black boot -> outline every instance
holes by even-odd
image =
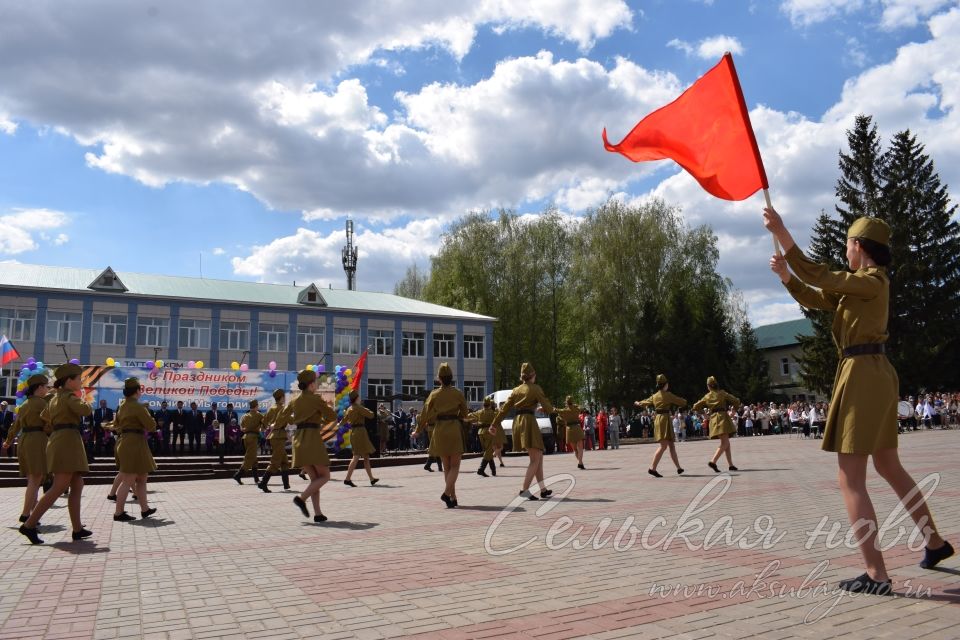
[[[240,469],[234,474],[233,478],[238,484],[242,485],[242,479],[244,475],[244,469]]]
[[[487,463],[489,470],[493,477],[497,477],[496,464],[494,460],[489,460],[491,461],[487,461]]]
[[[268,470],[264,475],[262,481],[258,482],[258,486],[263,492],[267,493],[271,492],[268,487],[268,483],[272,475]]]
[[[284,490],[290,490],[289,472],[286,470],[282,470],[281,474]]]
[[[255,484],[259,485],[260,483],[260,476],[258,471],[255,467],[252,473],[255,481]]]
[[[486,460],[483,460],[480,467],[477,472],[477,474],[483,477],[487,477],[489,476],[485,473],[485,469],[488,463]]]
[[[443,472],[443,467],[441,459],[438,456],[435,460],[438,466],[438,471]]]

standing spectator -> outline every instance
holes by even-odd
[[[674,438],[679,441],[683,441],[684,439],[682,430],[682,426],[681,413],[678,411],[674,416],[672,422],[672,426],[674,434]]]
[[[612,449],[619,449],[619,444],[623,420],[619,413],[619,409],[616,407],[612,407],[608,423],[609,429],[610,445]]]
[[[204,425],[204,417],[199,410],[196,402],[191,402],[189,411],[185,417],[185,429],[189,445],[189,450],[192,454],[200,450],[201,435]],[[184,443],[181,438],[178,452],[183,453],[184,449]]]
[[[98,404],[98,408],[94,410],[93,419],[94,449],[96,456],[103,456],[104,448],[104,430],[102,426],[104,422],[112,422],[114,418],[114,411],[108,407],[106,399],[101,399]]]
[[[148,444],[152,454],[158,454],[161,448],[157,443],[166,443],[167,435],[169,431],[169,419],[168,402],[162,401],[159,409],[155,411],[149,411],[156,424],[156,430],[147,436]]]
[[[594,450],[596,421],[589,409],[584,416],[583,422],[586,446],[589,450]]]
[[[643,410],[641,417],[642,437],[646,438],[650,437],[652,426],[652,420],[650,415],[647,410]]]
[[[747,410],[744,415],[744,428],[746,436],[750,437],[754,435],[753,433],[754,423],[751,412]]]
[[[596,430],[598,442],[598,449],[606,449],[607,441],[608,415],[602,406],[596,417]]]
[[[187,413],[184,407],[184,401],[177,401],[176,409],[172,411],[169,420],[170,439],[167,445],[167,449],[169,453],[173,453],[176,447],[176,443],[179,438],[180,450],[183,450],[184,441],[186,433],[187,421]]]
[[[213,453],[213,446],[215,439],[219,439],[219,425],[223,423],[222,414],[217,411],[217,402],[211,403],[211,409],[206,412],[204,416],[204,425],[206,433],[206,452],[208,455]]]
[[[694,429],[694,422],[693,418],[692,411],[684,413],[683,420],[684,423],[682,428],[684,433],[684,437],[688,436],[692,437],[696,435]]]

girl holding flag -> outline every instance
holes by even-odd
[[[954,553],[952,546],[939,535],[925,499],[912,478],[901,465],[897,449],[898,430],[897,425],[898,375],[884,353],[888,330],[890,282],[886,269],[891,260],[889,226],[879,218],[859,217],[847,230],[846,257],[851,271],[830,271],[826,265],[815,263],[803,255],[777,212],[768,206],[764,211],[764,225],[783,246],[783,255],[775,254],[770,261],[771,268],[797,302],[807,308],[834,311],[833,338],[842,352],[835,379],[821,449],[837,453],[840,486],[852,526],[857,530],[864,521],[870,525],[857,542],[868,570],[859,577],[842,581],[839,586],[846,591],[884,595],[891,593],[891,584],[877,540],[877,518],[865,483],[868,458],[872,456],[875,469],[892,487],[924,535],[927,544],[921,567],[929,570]]]

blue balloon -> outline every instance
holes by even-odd
[[[31,357],[26,360],[27,365],[35,364],[37,362],[35,358]]]
[[[69,362],[71,364],[79,365],[80,364],[80,360],[76,358],[72,359],[70,359]]]
[[[37,365],[34,361],[34,363],[30,363],[28,366],[29,370],[33,371],[37,369]]]

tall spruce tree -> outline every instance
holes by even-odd
[[[902,389],[909,392],[924,388],[956,388],[960,375],[956,366],[960,328],[960,227],[953,219],[957,205],[951,206],[949,195],[924,147],[908,129],[896,134],[882,161],[884,218],[891,225],[891,304],[889,326],[890,339],[888,344],[891,359],[899,374]]]

